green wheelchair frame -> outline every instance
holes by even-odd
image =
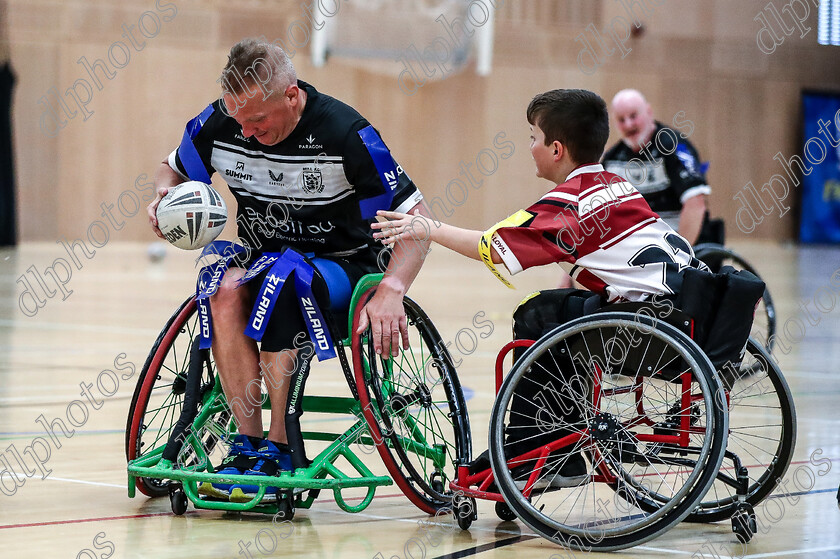
[[[357,420],[342,433],[303,431],[304,440],[330,442],[306,467],[272,476],[225,475],[214,473],[211,454],[221,440],[236,430],[208,349],[198,350],[195,296],[188,298],[169,320],[159,336],[143,368],[131,403],[126,432],[126,455],[128,462],[128,496],[134,497],[137,489],[150,496],[169,495],[173,513],[183,515],[190,500],[196,508],[232,511],[252,511],[277,515],[282,519],[290,519],[298,508],[310,508],[321,490],[332,490],[338,507],[348,512],[361,512],[371,503],[377,488],[395,483],[423,511],[433,513],[452,504],[449,482],[455,478],[458,465],[469,460],[470,438],[466,407],[452,360],[435,327],[418,305],[406,297],[404,303],[412,336],[411,348],[395,358],[375,356],[369,332],[354,337],[361,309],[381,280],[382,274],[365,275],[354,289],[350,305],[348,336],[335,345],[352,397],[303,396],[304,412],[352,415]],[[259,486],[258,492],[245,503],[204,498],[197,490],[202,482]],[[196,394],[197,410],[179,436],[172,435],[177,415],[181,414],[190,374],[201,374],[204,381]],[[353,444],[376,447],[391,477],[374,475],[353,448]],[[368,488],[363,498],[355,506],[342,496],[343,489]],[[168,443],[177,446],[179,459],[175,461],[163,457]],[[186,335],[190,350],[179,352],[175,343],[180,333]],[[276,501],[263,502],[268,487],[278,488]],[[354,470],[348,474],[335,464],[342,456]],[[164,402],[149,409],[151,392]],[[344,350],[350,346],[353,362],[352,371]]]

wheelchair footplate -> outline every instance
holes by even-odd
[[[276,515],[289,520],[297,508],[309,509],[322,490],[332,490],[337,505],[346,512],[361,512],[371,503],[377,487],[394,484],[390,476],[375,476],[349,446],[355,443],[373,446],[373,440],[368,436],[366,424],[360,419],[342,434],[303,432],[304,438],[332,442],[305,468],[299,468],[294,471],[282,471],[278,476],[252,475],[215,474],[200,439],[190,434],[179,456],[187,454],[191,457],[182,464],[163,458],[164,445],[128,463],[128,496],[135,497],[137,478],[168,480],[168,491],[173,513],[184,514],[189,500],[197,508],[232,511],[251,511]],[[203,495],[198,489],[203,484],[227,484],[257,487],[257,493],[244,493],[236,487],[229,497],[220,491],[218,495]],[[367,488],[367,492],[356,505],[351,505],[341,492],[351,488]],[[335,463],[342,456],[354,471],[349,475],[337,467]],[[328,398],[347,402],[331,402],[332,406],[340,404],[357,405],[354,399]]]

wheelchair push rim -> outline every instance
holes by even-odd
[[[690,338],[672,326],[648,317],[616,312],[608,312],[572,321],[545,336],[524,353],[506,379],[494,405],[490,428],[490,456],[495,479],[506,501],[522,521],[544,537],[571,548],[609,550],[628,548],[657,536],[687,516],[705,494],[722,462],[726,444],[727,414],[718,377],[707,358]],[[583,361],[602,364],[581,413],[585,421],[570,433],[540,447],[540,460],[517,478],[513,474],[515,465],[505,453],[506,433],[517,422],[510,406],[520,383],[526,388],[530,375],[551,357],[557,365],[555,350],[565,350],[570,357],[582,348],[590,358]],[[622,360],[589,345],[608,329],[625,329],[633,340],[643,333],[639,347],[664,369],[670,363],[683,373],[680,384],[656,377],[658,369],[647,377],[626,375]],[[586,453],[587,481],[563,489],[536,491],[535,474],[527,471],[534,468],[547,479],[552,451],[569,444],[575,453]],[[638,504],[638,499],[669,492],[669,500],[655,510],[644,511]],[[640,389],[647,414],[656,413],[645,425],[638,408]],[[709,411],[695,423],[692,417],[695,409]],[[546,432],[552,433],[561,420],[555,417]],[[593,430],[607,424],[607,435],[599,435]],[[594,515],[583,513],[589,502],[603,507],[592,506]],[[670,440],[689,440],[688,444],[655,441]],[[668,423],[670,416],[679,416],[680,423]]]
[[[361,407],[377,449],[389,473],[408,499],[426,513],[433,514],[451,505],[452,495],[449,485],[456,477],[458,465],[468,461],[471,446],[469,425],[464,398],[452,360],[438,332],[428,317],[416,303],[406,297],[404,303],[410,334],[410,347],[395,358],[383,358],[375,354],[369,328],[362,336],[354,335],[352,342],[353,365]],[[361,299],[354,312],[352,332],[356,331],[364,304],[373,293],[372,288]]]
[[[737,456],[747,471],[748,483],[745,501],[751,505],[756,506],[767,497],[784,477],[792,459],[796,437],[796,413],[791,392],[779,368],[764,348],[757,341],[750,339],[747,344],[746,351],[737,374],[731,376],[724,373],[723,380],[727,393],[729,412],[729,431],[727,451]],[[698,522],[714,522],[730,518],[737,510],[739,501],[735,489],[721,480],[715,482],[697,508],[686,520]],[[719,475],[735,478],[735,471],[727,458]]]

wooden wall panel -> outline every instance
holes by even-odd
[[[12,43],[11,56],[18,79],[15,92],[12,121],[14,128],[13,146],[15,150],[19,239],[24,240],[38,239],[53,240],[57,238],[59,231],[56,220],[60,208],[61,190],[59,184],[59,137],[49,137],[41,133],[38,122],[44,110],[39,101],[55,83],[55,78],[58,74],[59,48],[54,44]],[[27,72],[26,68],[38,68],[40,72]]]
[[[691,138],[711,165],[712,210],[732,222],[737,208],[731,197],[750,180],[759,186],[780,170],[772,155],[780,151],[789,157],[797,151],[800,89],[805,88],[840,89],[840,59],[837,48],[816,46],[816,10],[805,24],[813,28],[803,39],[796,31],[770,54],[761,53],[755,41],[759,24],[752,19],[763,10],[768,0],[725,1],[646,0],[645,33],[627,42],[628,54],[600,55],[598,67],[585,74],[577,64],[582,45],[574,40],[591,24],[601,32],[618,17],[628,17],[622,3],[611,0],[506,0],[496,23],[493,73],[486,77],[476,76],[471,65],[444,81],[430,81],[410,96],[399,89],[392,61],[381,64],[332,57],[324,68],[312,68],[307,48],[297,50],[293,60],[302,79],[356,107],[380,129],[388,144],[428,197],[445,199],[455,224],[485,227],[530,201],[551,186],[534,176],[524,112],[533,94],[559,87],[592,88],[609,101],[620,88],[635,87],[645,92],[659,118],[667,123],[680,110],[697,126]],[[19,77],[14,110],[22,239],[52,241],[83,236],[92,220],[102,220],[100,203],[113,203],[142,174],[152,177],[159,163],[179,141],[185,123],[218,95],[217,79],[231,43],[246,34],[286,39],[289,23],[304,19],[298,0],[171,0],[179,12],[138,52],[132,49],[130,62],[93,94],[88,121],[76,115],[53,139],[41,133],[38,122],[44,108],[37,102],[52,86],[63,92],[88,74],[77,61],[82,56],[105,60],[114,41],[126,41],[122,24],[135,25],[145,10],[164,16],[153,0],[7,0],[12,60]],[[457,208],[446,199],[446,187],[454,179],[464,180],[459,164],[473,164],[481,149],[495,150],[493,140],[500,131],[516,146],[512,157],[499,161],[499,168]],[[755,237],[785,239],[794,236],[792,213],[756,228]],[[142,211],[111,237],[116,240],[151,240]],[[741,235],[734,223],[729,224],[732,238]]]
[[[760,27],[754,20],[768,2],[768,0],[742,0],[734,3],[728,0],[713,0],[703,3],[713,15],[713,24],[710,30],[711,32],[708,38],[714,41],[743,39],[755,42],[755,36]]]

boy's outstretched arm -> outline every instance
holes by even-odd
[[[412,215],[388,211],[378,211],[376,215],[388,221],[371,223],[371,228],[375,230],[374,237],[386,245],[408,242],[419,242],[430,240],[472,259],[481,260],[478,248],[479,243],[484,233],[480,231],[461,228],[435,221],[418,213]],[[502,263],[502,259],[491,246],[492,259],[495,264]]]

